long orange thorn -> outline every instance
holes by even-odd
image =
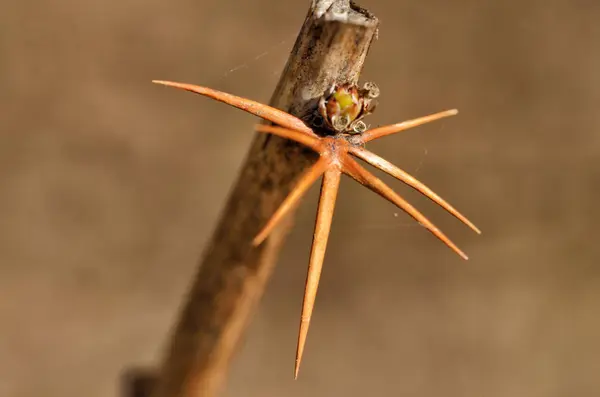
[[[310,257],[309,266],[302,308],[294,373],[294,378],[297,379],[308,332],[311,318],[316,296],[332,220],[337,195],[339,188],[341,173],[339,169],[335,168],[325,172],[322,183],[314,234]]]
[[[274,126],[262,124],[258,124],[255,128],[256,131],[266,133],[270,133],[284,138],[289,139],[302,144],[318,152],[321,145],[318,137],[313,137],[296,130]]]
[[[352,158],[346,157],[343,169],[346,173],[358,182],[385,198],[406,212],[454,251],[464,259],[468,259],[467,255],[461,250],[442,232],[430,221],[421,213],[409,203],[397,194],[382,181],[378,178],[366,170]]]
[[[317,136],[302,120],[281,110],[272,107],[252,100],[223,92],[206,87],[191,84],[174,82],[159,80],[153,80],[152,82],[158,84],[182,89],[208,97],[227,104],[245,111],[284,127],[299,131],[316,138]]]
[[[253,241],[254,246],[260,245],[277,225],[290,211],[294,209],[300,200],[313,183],[325,172],[328,167],[328,161],[324,158],[320,158],[317,162],[308,169],[301,177],[295,186],[282,203]]]
[[[377,155],[361,147],[352,147],[349,152],[375,167],[387,173],[415,189],[440,206],[465,224],[478,234],[482,232],[470,221],[463,215],[428,187],[408,173],[391,163]]]
[[[443,118],[453,116],[459,113],[457,109],[452,109],[429,115],[409,120],[399,123],[380,127],[369,130],[363,133],[361,137],[363,143],[366,143],[384,136],[393,134],[418,126]]]

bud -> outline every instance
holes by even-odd
[[[372,83],[366,83],[364,89],[360,89],[354,84],[333,85],[328,94],[324,95],[319,102],[319,113],[323,118],[328,129],[336,133],[342,133],[355,134],[364,132],[366,126],[360,119],[370,113],[374,107],[373,98],[379,95],[377,87]]]

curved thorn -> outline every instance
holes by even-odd
[[[408,173],[391,163],[377,155],[361,147],[351,147],[350,152],[364,161],[396,178],[420,192],[428,198],[436,203],[465,224],[478,234],[482,233],[475,225],[448,203],[428,187]]]
[[[292,211],[309,188],[325,171],[327,167],[327,161],[321,157],[317,162],[308,169],[301,177],[294,188],[292,190],[253,241],[253,245],[257,246],[261,244],[271,232],[288,213]]]
[[[437,120],[443,118],[456,115],[458,112],[457,108],[437,113],[395,124],[380,127],[369,130],[363,133],[361,137],[363,143],[364,143],[389,135]]]
[[[308,135],[317,137],[316,135],[302,120],[283,111],[261,103],[245,98],[226,93],[206,87],[196,85],[158,80],[154,80],[151,82],[158,84],[182,89],[202,95],[225,103],[287,128],[299,131]]]
[[[320,144],[319,138],[308,135],[299,131],[281,127],[269,125],[262,124],[258,124],[255,128],[256,131],[265,133],[269,133],[297,142],[306,146],[312,149],[317,152],[319,152]]]
[[[334,209],[340,181],[341,173],[339,169],[333,169],[325,172],[322,183],[312,247],[302,309],[294,373],[295,380],[297,377],[303,353],[314,305],[319,281],[331,225]]]
[[[421,213],[409,203],[401,197],[378,178],[366,170],[358,163],[350,157],[346,156],[344,163],[343,171],[357,181],[388,200],[406,212],[454,251],[464,259],[467,260],[468,258],[464,252],[460,250],[457,246],[430,221]]]

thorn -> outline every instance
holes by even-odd
[[[391,163],[377,155],[361,147],[351,147],[350,152],[364,161],[394,177],[418,191],[434,202],[439,205],[466,225],[478,234],[482,232],[470,221],[463,215],[428,187],[408,173]]]
[[[457,109],[452,109],[426,116],[405,121],[400,123],[384,126],[369,130],[363,133],[361,137],[364,144],[365,143],[389,135],[393,134],[418,126],[443,118],[453,116],[459,113]]]
[[[158,80],[152,80],[153,83],[182,89],[208,97],[227,104],[287,128],[305,133],[312,136],[317,137],[312,130],[300,119],[283,111],[261,103],[245,98],[223,92],[206,87],[190,84]]]
[[[421,224],[465,260],[468,260],[467,255],[461,250],[442,232],[420,212],[414,207],[395,192],[381,180],[369,172],[353,159],[349,156],[343,159],[343,171],[357,181],[388,200],[393,203],[414,218],[417,222]]]
[[[339,169],[333,169],[325,172],[322,183],[316,221],[313,241],[309,263],[309,266],[302,309],[295,364],[294,375],[296,380],[300,366],[312,315],[327,244],[337,195],[339,188],[341,174]]]
[[[328,165],[327,161],[323,158],[321,158],[303,174],[295,186],[282,203],[253,241],[253,245],[256,246],[260,245],[285,216],[294,209],[309,188],[325,171]]]
[[[306,146],[318,152],[322,146],[322,145],[318,138],[300,131],[290,129],[276,126],[262,124],[258,124],[255,128],[256,131],[265,133],[269,133],[297,142]]]

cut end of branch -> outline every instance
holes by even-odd
[[[312,9],[314,14],[317,18],[321,18],[327,21],[331,21],[349,23],[353,25],[372,26],[376,26],[378,22],[377,18],[367,10],[357,5],[353,2],[349,0],[313,0],[312,5]]]

